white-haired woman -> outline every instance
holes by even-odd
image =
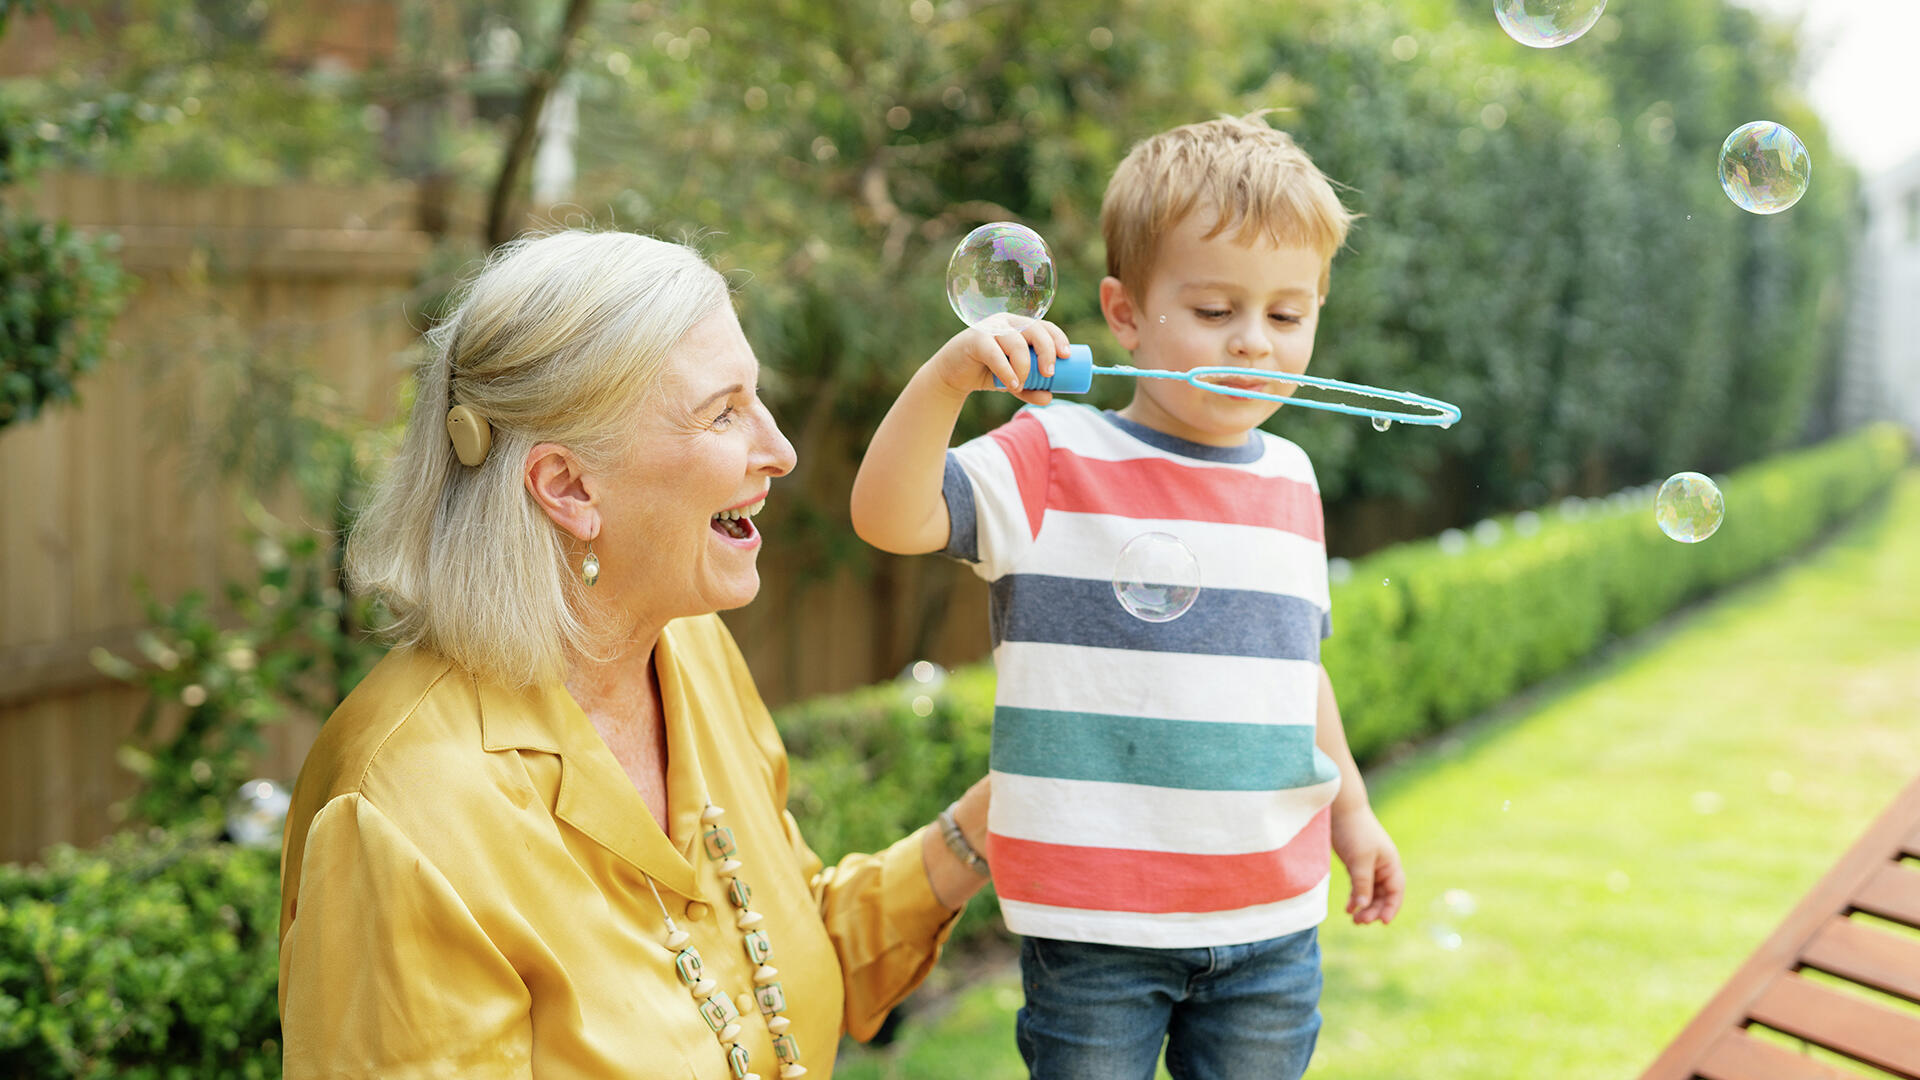
[[[786,1078],[829,1075],[841,1032],[865,1038],[930,969],[958,910],[985,879],[973,849],[985,830],[984,780],[931,825],[875,855],[852,855],[824,869],[786,812],[787,764],[781,741],[718,611],[747,604],[758,592],[756,512],[796,457],[756,393],[759,371],[719,273],[688,248],[631,234],[572,231],[519,242],[496,254],[434,337],[402,447],[347,545],[349,577],[391,608],[396,647],[331,716],[295,785],[283,863],[280,993],[287,1077]]]

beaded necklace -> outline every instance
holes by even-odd
[[[736,925],[744,932],[743,943],[747,957],[755,967],[751,1000],[764,1016],[780,1066],[779,1080],[797,1080],[809,1071],[800,1064],[797,1041],[789,1032],[790,1020],[782,1014],[788,1005],[775,967],[770,966],[773,945],[765,931],[758,928],[764,917],[749,907],[752,889],[739,875],[743,863],[734,857],[739,852],[730,829],[717,823],[725,812],[708,800],[700,819],[708,827],[702,837],[707,857],[718,864],[715,871],[727,882],[727,897],[737,910]],[[714,980],[704,977],[704,964],[688,933],[676,926],[650,876],[645,877],[666,923],[666,947],[675,953],[675,967],[681,981],[689,988],[700,1015],[723,1045],[733,1080],[760,1080],[759,1075],[748,1071],[749,1053],[738,1041],[740,1010],[726,993],[720,991]]]

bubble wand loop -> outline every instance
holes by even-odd
[[[1112,375],[1180,381],[1212,393],[1306,407],[1409,424],[1450,427],[1461,418],[1461,409],[1450,403],[1418,394],[1368,386],[1330,378],[1257,369],[1222,366],[1204,366],[1185,371],[1145,369],[1124,365],[1094,365],[1087,346],[1069,345],[1069,357],[1056,359],[1053,376],[1041,376],[1037,356],[1030,347],[1030,368],[1022,389],[1067,394],[1085,393],[1090,387],[1092,375]],[[1299,398],[1208,381],[1212,379],[1232,377],[1292,383],[1390,401],[1432,411],[1428,412],[1401,412],[1331,401]]]

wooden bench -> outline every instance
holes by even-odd
[[[1920,930],[1920,782],[1918,778],[1867,831],[1650,1067],[1640,1080],[1851,1080],[1880,1075],[1854,1069],[1748,1033],[1749,1025],[1761,1025],[1899,1077],[1920,1080],[1920,1012],[1903,1011],[1854,988],[1865,987],[1920,1005],[1920,939],[1855,916],[1858,912]],[[1845,987],[1801,974],[1808,970],[1822,972],[1853,984]]]

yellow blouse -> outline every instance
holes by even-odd
[[[801,1060],[813,1080],[827,1080],[842,1031],[864,1039],[931,968],[954,920],[928,886],[917,832],[876,855],[851,855],[825,871],[785,809],[789,772],[783,746],[734,642],[717,615],[669,623],[655,651],[668,745],[668,828],[664,833],[584,713],[561,685],[516,691],[475,679],[434,655],[400,650],[383,659],[326,723],[295,784],[283,866],[279,992],[288,1080],[312,1077],[729,1080],[725,1050],[677,974],[648,876],[722,991],[735,999],[752,1071],[769,1080],[781,1073],[765,1020],[750,996],[753,970],[723,882],[701,844],[703,798],[724,809],[755,911],[762,913]]]

